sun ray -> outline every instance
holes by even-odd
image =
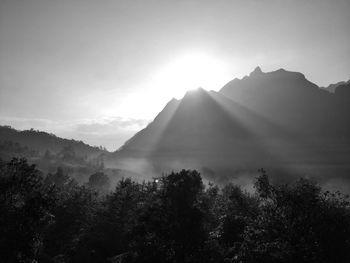
[[[275,166],[279,165],[284,166],[286,171],[298,174],[302,170],[306,171],[305,167],[299,161],[301,156],[309,156],[311,157],[321,153],[321,155],[326,154],[313,139],[306,139],[301,135],[289,128],[284,127],[268,118],[232,99],[215,93],[211,93],[212,98],[226,110],[232,117],[236,119],[253,135],[254,143],[260,145],[264,148],[266,153],[274,163],[271,163]]]

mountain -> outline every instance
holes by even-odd
[[[286,129],[293,130],[304,135],[317,136],[343,136],[349,133],[349,125],[346,124],[349,119],[349,114],[339,114],[339,109],[343,109],[345,104],[350,101],[350,96],[343,96],[343,103],[339,98],[339,91],[334,94],[330,94],[315,84],[307,80],[303,74],[296,72],[292,72],[281,69],[273,72],[264,73],[258,68],[247,77],[240,80],[236,79],[226,84],[219,92],[234,101],[235,101],[275,123],[280,125]]]
[[[329,92],[334,93],[337,87],[343,85],[350,84],[350,80],[346,81],[342,81],[337,83],[331,84],[323,89],[327,90]]]
[[[290,174],[316,176],[320,179],[336,175],[342,178],[350,172],[350,95],[348,86],[339,86],[334,94],[328,92],[307,80],[303,74],[282,69],[264,74],[258,66],[250,75],[243,78],[230,81],[218,92],[200,89],[188,92],[181,100],[172,99],[153,121],[133,137],[107,160],[106,164],[133,170],[143,169],[144,173],[155,174],[183,168],[195,168],[200,170],[207,179],[219,182],[230,180],[243,181],[254,175],[258,168],[263,167],[276,174],[279,172],[285,174],[287,179]]]

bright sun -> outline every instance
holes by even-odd
[[[209,90],[213,89],[216,90],[223,86],[228,77],[227,67],[220,61],[209,55],[200,53],[192,53],[188,54],[185,54],[178,57],[161,67],[152,78],[152,85],[157,91],[159,95],[168,97],[168,99],[174,97],[179,99],[189,90],[195,89],[199,87]]]
[[[187,52],[180,55],[174,55],[173,59],[169,59],[167,62],[160,65],[156,68],[146,81],[141,84],[145,87],[141,92],[131,93],[128,98],[124,100],[125,104],[120,107],[118,113],[125,111],[125,115],[137,118],[153,118],[164,106],[168,102],[173,98],[181,99],[187,91],[201,87],[207,90],[218,90],[232,78],[232,66],[230,67],[226,64],[219,57],[206,52]],[[138,105],[132,107],[129,105]]]

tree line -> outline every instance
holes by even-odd
[[[301,179],[291,184],[276,185],[271,183],[265,170],[260,170],[260,176],[254,181],[255,193],[250,193],[231,183],[221,187],[211,184],[205,186],[199,173],[194,170],[184,170],[155,178],[151,181],[139,183],[128,178],[119,181],[112,192],[105,191],[108,178],[102,173],[94,174],[86,185],[79,185],[60,169],[54,174],[43,175],[34,165],[29,165],[25,159],[13,159],[9,162],[0,161],[0,262],[7,262],[165,262],[173,263],[192,262],[264,262],[348,262],[350,255],[350,211],[348,197],[338,192],[323,191],[317,184],[309,180]]]

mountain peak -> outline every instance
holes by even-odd
[[[185,94],[184,97],[193,96],[197,96],[195,95],[206,93],[207,91],[201,87],[199,87],[197,88],[188,90]]]
[[[258,66],[253,70],[255,71],[251,72],[249,76],[254,76],[259,75],[263,73],[260,67]]]

